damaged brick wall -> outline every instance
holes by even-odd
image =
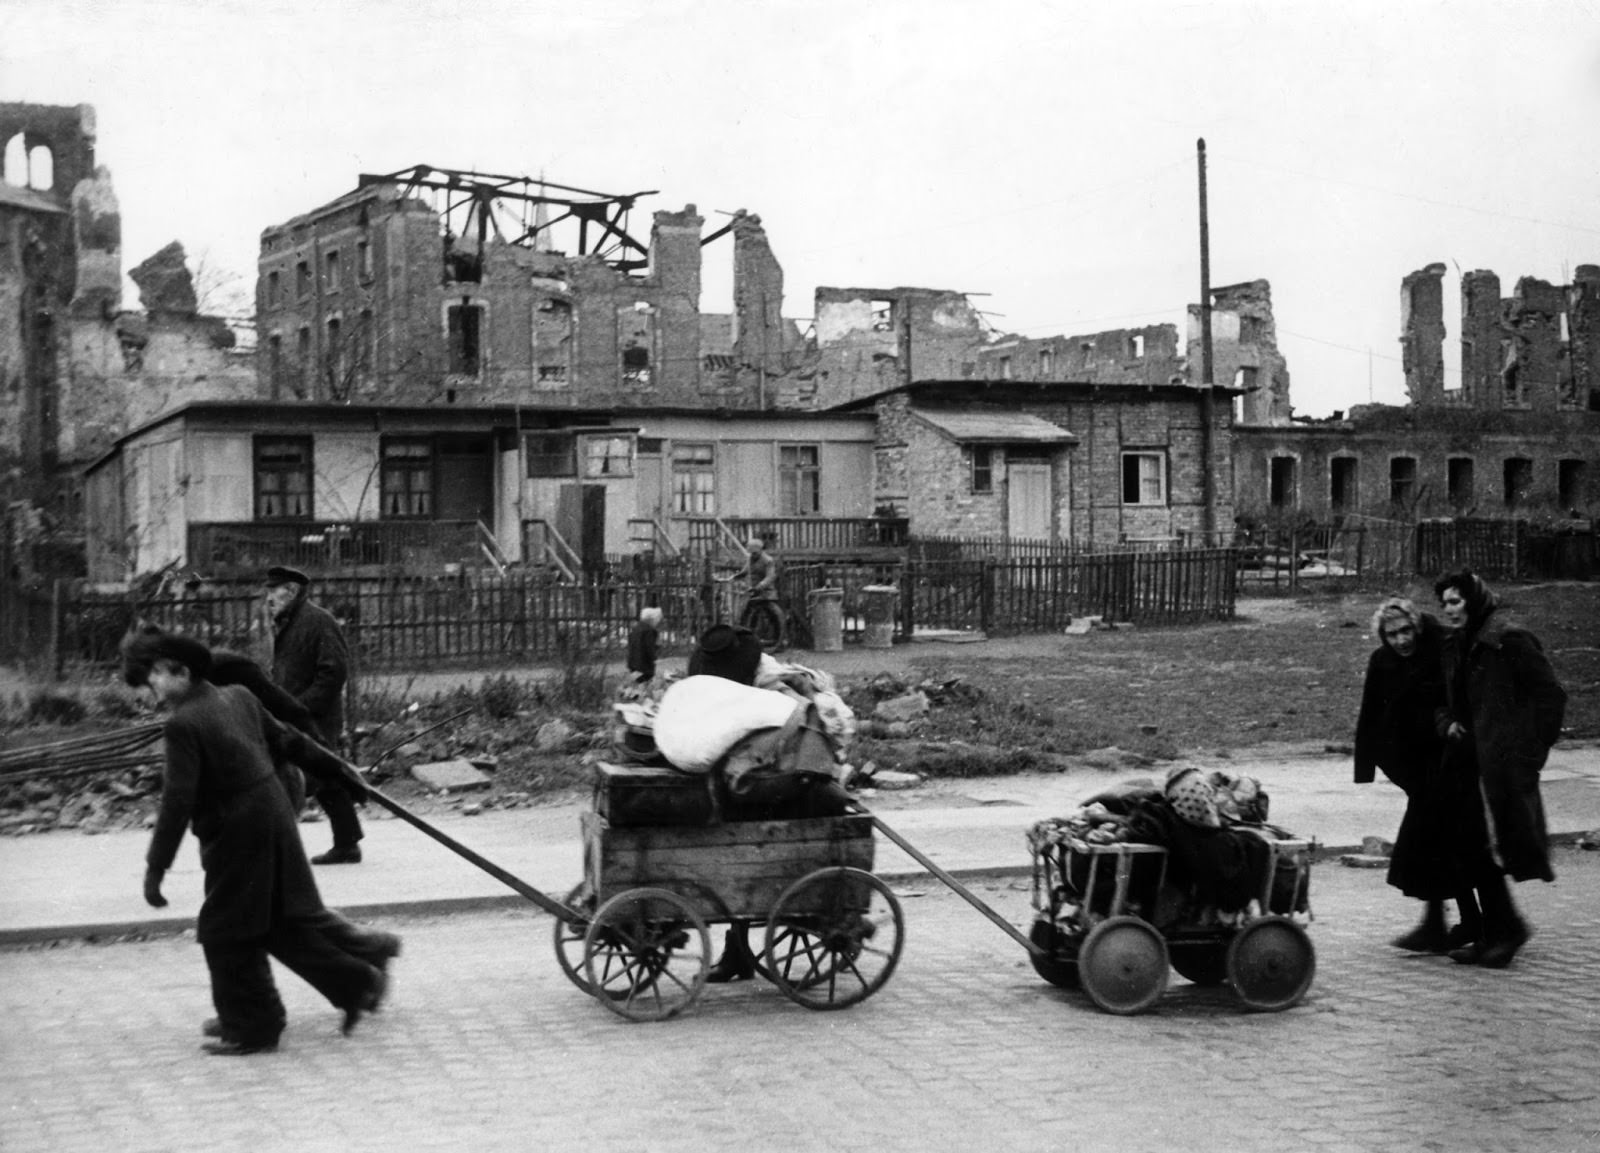
[[[1182,377],[1185,365],[1179,353],[1176,326],[1165,324],[1079,335],[1030,338],[1008,335],[978,350],[974,375],[988,380],[1065,381],[1085,383],[1168,384]]]
[[[1402,282],[1401,292],[1402,362],[1408,396],[1413,404],[1436,405],[1444,402],[1446,385],[1443,352],[1443,342],[1446,332],[1443,316],[1443,280],[1447,267],[1441,263],[1433,263],[1406,276]]]
[[[749,408],[759,404],[762,369],[781,372],[794,341],[781,319],[782,276],[755,215],[735,220],[735,304],[745,312],[745,329],[735,338],[731,319],[701,316],[703,218],[693,206],[655,213],[643,269],[593,253],[575,256],[489,231],[484,241],[451,235],[434,207],[393,183],[369,183],[327,205],[263,232],[257,290],[262,336],[258,362],[264,392],[279,398],[389,400],[408,403],[444,402]],[[748,357],[750,371],[734,371]]]
[[[912,380],[957,379],[973,375],[977,354],[987,337],[980,316],[963,293],[919,288],[874,289],[817,287],[815,294],[815,351],[811,368],[815,375],[815,404],[824,408],[898,387]]]
[[[1286,424],[1291,420],[1290,377],[1286,360],[1277,347],[1269,281],[1261,279],[1212,289],[1213,384],[1242,390],[1238,422],[1246,424]],[[1188,309],[1187,361],[1190,379],[1198,385],[1202,366],[1200,306],[1192,303]]]

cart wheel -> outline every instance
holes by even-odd
[[[1029,939],[1035,945],[1047,951],[1048,955],[1043,956],[1030,952],[1029,957],[1036,972],[1047,982],[1060,988],[1075,989],[1080,987],[1078,962],[1060,959],[1066,945],[1066,934],[1048,919],[1037,919],[1030,930]]]
[[[583,972],[585,942],[595,902],[587,882],[581,882],[568,893],[563,902],[566,906],[583,915],[583,919],[571,922],[556,917],[553,934],[556,956],[562,971],[577,987],[592,997],[595,992]]]
[[[1193,983],[1202,986],[1216,986],[1227,980],[1227,943],[1169,944],[1169,952],[1172,968]]]
[[[637,1021],[662,1020],[677,1014],[694,1002],[704,988],[709,969],[710,942],[706,925],[696,910],[680,896],[664,889],[640,888],[617,894],[598,909],[585,937],[584,965],[587,982],[600,1002],[621,1016]]]
[[[1164,992],[1168,977],[1168,957],[1165,941],[1153,926],[1134,916],[1114,916],[1094,925],[1080,946],[1078,956],[1079,975],[1083,989],[1100,1008],[1115,1014],[1132,1015],[1148,1009]]]
[[[840,1009],[863,1001],[886,983],[897,965],[903,946],[903,917],[900,904],[886,884],[864,870],[842,866],[823,869],[802,877],[781,894],[768,921],[764,954],[769,978],[791,999],[812,1010]]]
[[[1228,947],[1226,960],[1227,974],[1239,999],[1250,1008],[1271,1011],[1287,1009],[1299,1001],[1311,986],[1315,971],[1315,957],[1313,945],[1303,927],[1287,917],[1271,916],[1254,921],[1235,935]]]

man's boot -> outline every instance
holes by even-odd
[[[1390,942],[1393,947],[1413,952],[1428,953],[1444,953],[1447,947],[1447,937],[1442,900],[1431,900],[1426,903],[1423,919],[1415,928]]]
[[[746,936],[747,928],[743,923],[735,923],[726,931],[722,956],[712,965],[706,979],[708,983],[728,983],[751,979],[755,973],[754,960],[750,953]]]

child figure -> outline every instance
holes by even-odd
[[[147,684],[171,711],[165,727],[166,763],[160,807],[147,856],[144,895],[150,906],[166,906],[160,887],[188,825],[194,827],[205,877],[205,895],[195,934],[205,953],[217,1016],[201,1030],[214,1039],[202,1046],[211,1055],[238,1056],[274,1051],[287,1019],[268,962],[269,954],[308,982],[344,1014],[342,1028],[347,1035],[363,1015],[378,1008],[388,988],[385,968],[346,951],[328,931],[329,919],[301,844],[289,798],[274,769],[274,755],[342,780],[349,792],[365,797],[366,784],[350,766],[295,730],[276,722],[245,688],[210,683],[211,650],[186,636],[159,633],[140,636],[137,653],[125,653],[125,676],[130,684]]]
[[[629,632],[627,652],[627,669],[633,676],[633,684],[646,685],[655,678],[658,651],[659,631],[663,618],[661,607],[651,606],[642,609],[638,621]]]

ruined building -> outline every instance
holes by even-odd
[[[171,245],[132,272],[147,307],[145,312],[122,312],[121,221],[109,171],[95,164],[95,120],[93,107],[0,103],[0,438],[0,499],[13,565],[25,576],[40,567],[38,542],[81,548],[80,469],[130,427],[192,395],[235,396],[254,394],[254,376],[226,324],[199,315],[181,247]]]
[[[757,216],[742,212],[708,235],[695,206],[654,213],[647,243],[629,233],[629,214],[643,193],[611,196],[543,181],[418,167],[393,174],[361,177],[355,190],[298,218],[263,230],[258,268],[259,370],[264,396],[286,400],[434,403],[764,408],[773,405],[773,382],[796,362],[802,343],[798,327],[782,318],[783,277]],[[702,246],[732,235],[734,313],[700,313]]]
[[[1402,278],[1400,340],[1409,402],[1405,406],[1364,405],[1330,419],[1279,426],[1262,423],[1235,428],[1235,494],[1239,512],[1252,519],[1329,522],[1358,515],[1391,520],[1460,515],[1551,520],[1593,517],[1600,507],[1596,477],[1600,462],[1600,266],[1579,265],[1570,285],[1556,286],[1534,278],[1519,279],[1511,297],[1501,298],[1499,277],[1488,271],[1471,271],[1461,277],[1460,374],[1446,373],[1445,266],[1435,262]]]

